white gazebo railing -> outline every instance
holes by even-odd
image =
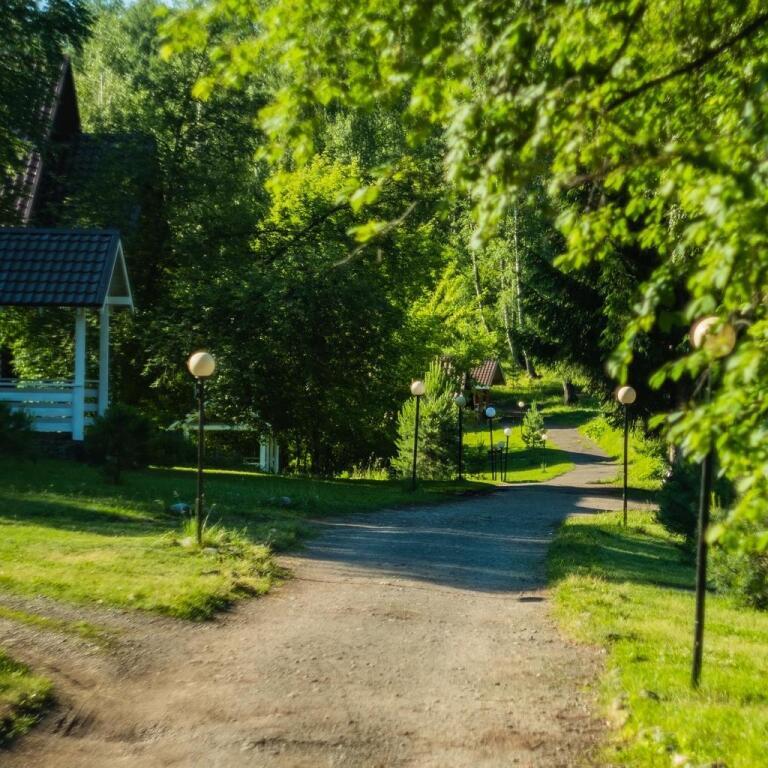
[[[82,440],[85,426],[91,423],[95,414],[99,412],[99,398],[98,381],[85,380],[79,387],[73,381],[59,380],[32,380],[0,379],[0,402],[4,403],[14,410],[24,410],[31,418],[34,431],[54,433],[70,433],[75,440]]]

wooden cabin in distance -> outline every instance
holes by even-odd
[[[498,359],[487,359],[481,364],[471,369],[468,376],[468,382],[472,395],[473,406],[475,410],[482,411],[491,403],[491,390],[494,385],[504,385],[506,381],[502,368]]]

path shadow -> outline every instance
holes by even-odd
[[[348,577],[350,570],[372,571],[392,579],[418,581],[483,592],[510,592],[540,588],[546,585],[545,562],[547,549],[556,526],[569,514],[591,512],[597,509],[619,509],[622,497],[613,490],[538,484],[522,484],[503,489],[491,496],[434,507],[376,513],[360,518],[317,521],[322,535],[314,540],[299,554],[299,558],[336,564]]]

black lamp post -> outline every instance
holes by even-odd
[[[714,454],[711,448],[702,461],[697,538],[696,594],[694,638],[691,679],[692,688],[699,688],[702,667],[708,549],[706,535],[709,524],[713,474]],[[718,317],[710,316],[700,320],[691,328],[690,339],[694,349],[703,349],[713,358],[726,357],[734,348],[736,341],[736,334],[732,325],[722,322]],[[706,373],[707,379],[706,399],[708,404],[711,397],[711,384],[712,372],[709,368]]]
[[[460,393],[454,396],[454,403],[456,404],[458,411],[458,479],[460,482],[463,478],[463,410],[466,404],[466,397]]]
[[[503,468],[502,481],[506,483],[507,475],[508,464],[509,444],[510,438],[512,431],[511,427],[507,427],[504,429],[505,441],[505,448],[503,464]]]
[[[523,426],[525,403],[524,401],[520,400],[517,404],[520,411],[520,425],[521,437],[523,433]]]
[[[411,383],[410,390],[412,395],[416,397],[415,421],[414,430],[413,458],[412,471],[411,490],[415,492],[417,479],[417,461],[418,439],[420,408],[420,401],[425,392],[425,383],[420,380],[416,380]]]
[[[192,354],[187,362],[187,367],[196,380],[196,392],[198,403],[198,440],[197,463],[197,487],[195,513],[196,521],[196,533],[198,546],[202,546],[202,535],[204,504],[204,479],[203,472],[204,450],[205,385],[205,380],[214,374],[216,366],[214,357],[206,351],[199,351]]]
[[[492,406],[488,405],[485,410],[485,415],[488,419],[490,438],[490,458],[492,479],[496,480],[496,470],[494,456],[493,431],[493,419],[496,415],[496,409]]]
[[[636,398],[636,391],[630,386],[623,386],[617,390],[616,397],[619,403],[623,406],[624,414],[623,455],[623,524],[625,528],[628,524],[627,515],[627,508],[628,502],[627,498],[628,472],[628,406],[635,402]]]

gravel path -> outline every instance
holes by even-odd
[[[347,766],[351,767],[578,766],[601,734],[587,687],[601,662],[597,651],[568,643],[558,634],[550,615],[542,565],[552,529],[570,512],[618,508],[616,492],[594,484],[614,477],[617,469],[572,429],[549,429],[555,444],[574,453],[575,470],[545,484],[516,486],[487,496],[434,507],[365,514],[323,523],[324,533],[299,555],[283,559],[296,577],[265,599],[245,602],[219,620],[200,625],[105,611],[99,621],[116,626],[122,639],[117,650],[106,653],[65,638],[41,643],[31,630],[0,621],[0,643],[55,678],[61,702],[56,711],[12,750],[0,755],[0,764],[14,768],[81,768],[179,766],[203,768]]]

